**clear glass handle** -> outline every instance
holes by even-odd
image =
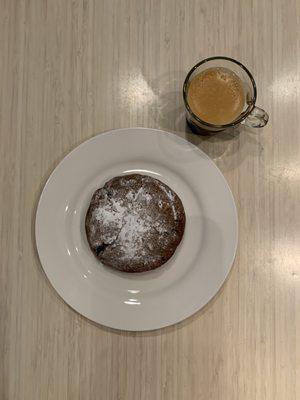
[[[249,127],[255,128],[259,128],[264,127],[267,123],[269,119],[269,116],[266,111],[258,107],[254,107],[254,108],[250,114],[246,118],[243,122],[243,124]]]

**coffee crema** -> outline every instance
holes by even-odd
[[[192,112],[202,120],[214,125],[224,125],[232,122],[237,119],[244,109],[245,101],[245,94],[241,79],[233,72],[226,68],[218,67],[209,68],[201,72],[192,79],[188,87],[187,100]]]

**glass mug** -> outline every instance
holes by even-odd
[[[183,87],[183,97],[186,110],[186,116],[187,122],[193,132],[200,133],[210,133],[217,132],[242,124],[252,128],[261,128],[267,124],[269,117],[266,111],[260,108],[255,106],[257,95],[257,91],[255,82],[251,74],[246,67],[236,60],[227,57],[217,56],[202,60],[193,67],[186,76]],[[238,117],[231,122],[223,125],[216,125],[200,119],[191,109],[188,102],[188,92],[190,83],[195,76],[209,68],[225,68],[231,71],[240,78],[243,87],[245,98],[244,108]]]

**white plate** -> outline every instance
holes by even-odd
[[[142,128],[131,128],[111,131],[92,138],[79,146],[63,159],[53,172],[45,186],[39,202],[36,218],[36,240],[39,256],[45,272],[54,288],[69,305],[84,316],[102,325],[125,330],[152,330],[176,323],[191,315],[201,308],[215,295],[229,273],[236,252],[238,232],[236,210],[232,194],[223,176],[212,161],[195,146],[173,134],[157,130]],[[187,218],[184,237],[174,256],[163,266],[153,271],[135,274],[122,273],[103,266],[94,256],[88,246],[84,226],[85,215],[93,192],[114,176],[134,172],[150,175],[163,181],[177,193],[183,202]]]

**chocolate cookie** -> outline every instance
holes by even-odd
[[[160,181],[148,176],[136,174],[115,177],[94,193],[86,217],[85,223],[87,238],[91,249],[97,258],[105,265],[127,272],[141,272],[151,270],[161,266],[173,255],[183,236],[185,225],[185,213],[181,200],[169,187]]]

